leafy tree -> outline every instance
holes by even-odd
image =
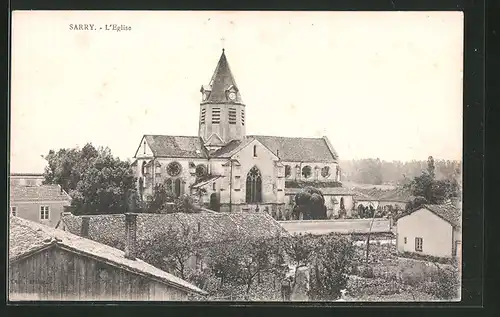
[[[283,249],[290,263],[294,265],[296,269],[299,267],[309,265],[314,254],[318,247],[317,240],[312,234],[298,234],[282,239]]]
[[[327,217],[325,202],[324,196],[320,190],[316,188],[312,187],[304,187],[295,197],[295,205],[294,209],[295,219],[299,219],[299,214],[302,213],[303,215],[303,219],[326,219]]]
[[[348,274],[351,267],[354,256],[354,247],[351,240],[343,236],[335,234],[331,234],[319,237],[318,243],[321,247],[315,251],[316,255],[312,264],[313,269],[310,275],[310,296],[312,300],[335,300],[339,298],[341,294],[341,290],[346,288],[348,279]]]
[[[151,264],[164,270],[172,272],[181,278],[186,279],[189,273],[189,268],[187,265],[189,259],[194,256],[202,256],[201,245],[201,239],[199,234],[196,230],[192,230],[187,226],[181,224],[179,227],[170,226],[164,230],[155,234],[147,240],[138,242],[138,249],[139,257]]]
[[[434,165],[434,160],[430,157],[429,157],[427,169],[423,171],[421,175],[416,177],[404,187],[412,192],[413,196],[418,197],[423,197],[427,203],[436,204],[441,204],[450,198],[459,196],[459,185],[456,178],[452,178],[439,180],[435,180]],[[421,198],[419,202],[423,201]],[[413,204],[418,203],[414,201]]]
[[[138,208],[140,204],[136,192],[136,181],[129,162],[122,161],[118,158],[113,157],[109,148],[95,148],[89,143],[82,148],[62,149],[56,152],[52,149],[45,158],[48,162],[48,166],[45,170],[44,177],[44,184],[59,184],[72,198],[72,206],[77,214],[95,214],[120,213]]]

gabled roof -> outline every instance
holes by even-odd
[[[233,140],[217,151],[212,154],[213,157],[228,158],[235,154],[238,150],[242,148],[252,141],[257,140],[274,154],[278,156],[282,161],[303,162],[328,162],[337,161],[338,158],[337,153],[331,150],[326,138],[302,138],[290,137],[268,136],[250,135],[241,140]]]
[[[167,157],[190,158],[207,158],[206,150],[203,145],[203,141],[200,137],[192,136],[180,136],[158,135],[145,135],[144,137],[155,157]]]
[[[71,202],[71,197],[58,185],[50,185],[28,186],[11,185],[10,190],[10,202],[25,202],[48,201],[64,201]]]
[[[287,231],[275,220],[271,216],[264,212],[254,213],[243,212],[221,213],[198,213],[188,214],[184,213],[162,214],[149,214],[143,213],[137,214],[137,241],[147,241],[151,239],[154,234],[164,232],[171,226],[174,228],[180,228],[186,225],[193,230],[200,230],[201,241],[208,243],[219,243],[225,240],[228,234],[235,233],[240,237],[247,237],[252,238],[263,237],[274,238],[276,234],[287,235]],[[89,215],[89,238],[105,244],[114,245],[120,241],[125,241],[125,215],[121,214],[113,215]],[[68,231],[76,234],[80,234],[82,220],[82,216],[67,215],[63,215],[62,220]]]
[[[139,259],[132,260],[125,257],[124,252],[106,245],[87,239],[78,236],[71,233],[57,229],[16,217],[10,217],[9,250],[9,261],[12,262],[25,257],[33,253],[52,246],[58,246],[70,251],[79,253],[88,256],[134,273],[155,279],[172,287],[192,293],[207,294],[204,291],[182,279],[161,270]]]
[[[211,91],[208,98],[207,98],[206,102],[210,103],[229,102],[233,102],[240,103],[242,102],[240,93],[239,92],[236,83],[229,66],[224,49],[217,65],[209,85],[210,88],[204,86],[203,89]],[[229,100],[226,95],[226,91],[232,86],[236,92],[236,100]]]
[[[418,207],[402,215],[395,220],[398,220],[412,214],[417,211],[422,209],[426,209],[428,210],[449,223],[454,227],[461,227],[461,210],[460,210],[451,204],[426,204]]]

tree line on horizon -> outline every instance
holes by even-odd
[[[351,182],[359,184],[370,184],[374,185],[391,184],[404,184],[413,179],[421,175],[422,171],[426,169],[428,164],[427,160],[397,161],[388,161],[371,158],[363,159],[341,160],[340,164],[343,174],[343,181]],[[435,160],[435,179],[447,179],[456,177],[461,174],[461,161],[453,160]]]

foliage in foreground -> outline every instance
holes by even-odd
[[[72,206],[77,214],[121,213],[126,210],[134,211],[140,203],[135,186],[135,178],[130,163],[113,157],[109,148],[96,148],[88,142],[83,148],[61,149],[57,151],[52,150],[44,157],[48,162],[44,175],[44,184],[59,184],[72,198]]]

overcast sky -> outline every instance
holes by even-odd
[[[328,136],[342,159],[377,157],[386,160],[426,159],[430,154],[437,159],[462,159],[463,14],[459,12],[121,12],[55,12],[28,11],[13,13],[11,121],[11,172],[42,171],[44,163],[39,156],[54,148],[82,146],[87,142],[110,147],[113,153],[123,159],[133,156],[143,134],[197,135],[201,84],[208,84],[224,46],[228,60],[246,106],[248,134],[312,137]],[[97,27],[115,23],[132,27],[130,31],[71,31],[68,24],[93,24]]]

